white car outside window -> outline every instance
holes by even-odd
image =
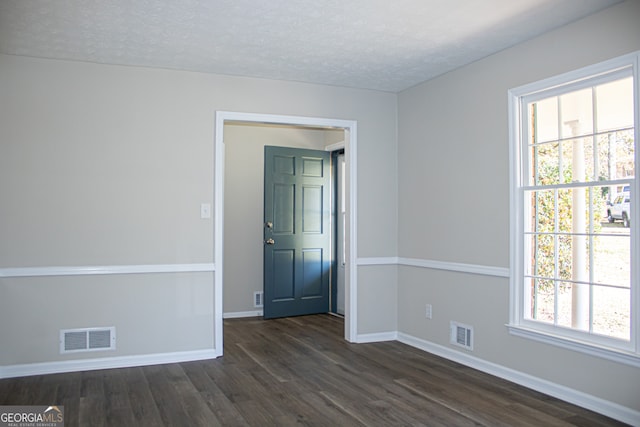
[[[612,223],[616,220],[622,220],[624,227],[630,227],[630,193],[626,192],[621,194],[620,194],[615,198],[613,203],[608,209],[608,220]]]

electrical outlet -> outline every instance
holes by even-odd
[[[430,304],[426,304],[425,315],[427,319],[432,319],[432,305]]]
[[[211,204],[207,203],[202,203],[201,206],[201,219],[206,219],[211,218]]]

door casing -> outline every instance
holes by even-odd
[[[215,265],[214,282],[214,344],[216,356],[221,356],[223,347],[223,270],[224,248],[223,240],[224,222],[224,174],[225,160],[224,127],[225,122],[249,122],[259,124],[273,124],[344,129],[345,133],[344,147],[347,173],[347,232],[347,270],[345,288],[345,339],[350,342],[357,342],[357,122],[352,120],[333,119],[234,112],[216,111],[214,175],[214,261]]]

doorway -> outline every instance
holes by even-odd
[[[236,163],[229,165],[225,163],[225,124],[243,123],[258,126],[280,126],[303,127],[311,129],[340,129],[344,135],[346,187],[346,229],[345,298],[345,340],[355,341],[357,337],[357,292],[357,273],[356,269],[357,245],[356,235],[357,189],[356,158],[357,122],[347,120],[313,118],[293,116],[280,116],[246,113],[216,112],[215,164],[215,227],[214,246],[215,268],[215,332],[214,341],[217,354],[222,354],[222,339],[223,291],[224,287],[234,285],[224,283],[223,266],[225,255],[242,258],[242,254],[230,253],[225,247],[223,235],[225,224],[224,216],[225,167],[237,167]],[[252,260],[243,260],[249,264]],[[230,216],[235,213],[226,212]]]

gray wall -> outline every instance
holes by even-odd
[[[509,156],[507,94],[508,89],[608,59],[640,49],[640,2],[627,2],[422,84],[399,94],[399,133],[398,152],[399,176],[399,256],[402,257],[509,268]],[[505,326],[509,319],[509,280],[504,278],[402,266],[399,270],[398,311],[398,328],[401,332],[448,348],[449,320],[459,321],[473,326],[476,339],[472,356],[639,410],[640,369],[511,336]],[[426,303],[433,304],[433,320],[425,320],[424,312]]]
[[[200,219],[200,203],[213,203],[215,114],[217,110],[357,120],[359,136],[359,247],[366,256],[393,256],[397,251],[396,94],[316,85],[135,67],[114,66],[0,55],[0,270],[20,267],[97,266],[213,263],[213,219]],[[134,274],[9,278],[0,276],[0,372],[3,367],[36,362],[47,363],[73,359],[211,350],[214,340],[214,287],[213,272],[195,273]],[[69,355],[58,355],[58,333],[61,328],[116,326],[118,342],[116,351]],[[385,301],[376,301],[358,317],[358,329],[366,332],[380,326],[374,312],[386,310]],[[368,292],[395,286],[395,275],[391,284],[375,277],[366,282]],[[378,203],[381,191],[390,201],[381,207]],[[225,253],[225,258],[244,258],[244,253]],[[395,322],[382,327],[394,331]],[[378,223],[389,224],[380,232]]]

